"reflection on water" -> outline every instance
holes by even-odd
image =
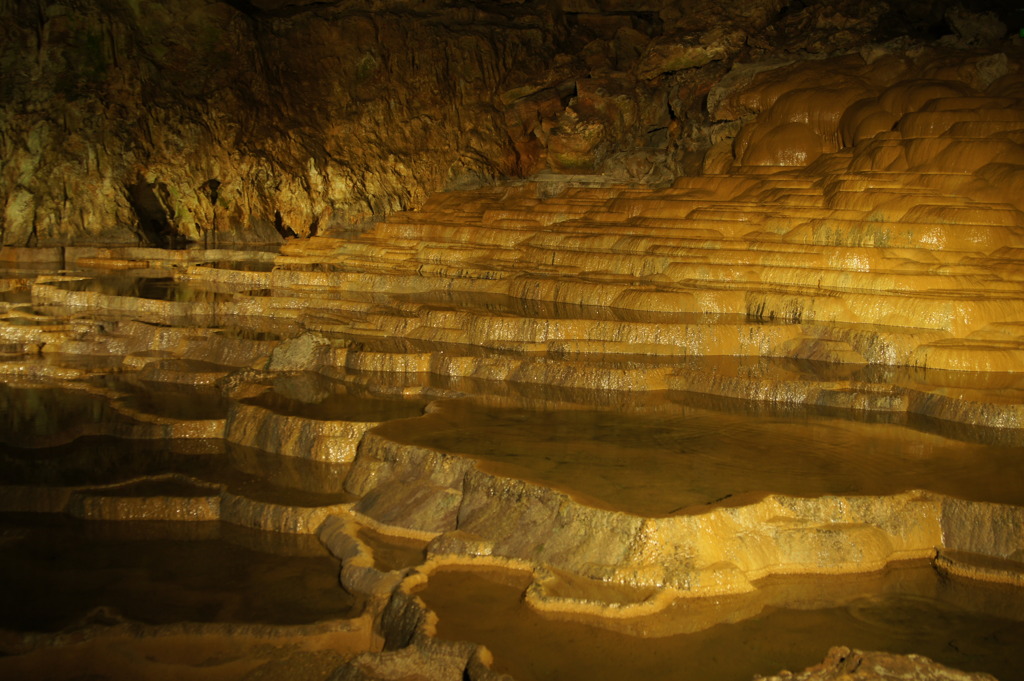
[[[231,326],[222,328],[216,330],[217,334],[234,339],[256,342],[274,342],[283,340],[285,338],[280,333],[255,329],[247,328],[243,326]]]
[[[82,279],[54,282],[50,285],[69,291],[102,293],[110,296],[131,297],[170,302],[201,302],[210,303],[232,301],[235,294],[191,286],[177,281],[170,277],[134,277],[123,275],[105,275]],[[263,296],[269,294],[265,289],[241,292],[249,296]]]
[[[71,440],[80,435],[104,430],[113,424],[132,422],[129,412],[139,412],[160,417],[188,421],[226,418],[229,402],[215,387],[183,384],[154,383],[136,378],[128,379],[115,373],[90,378],[81,389],[0,385],[0,443],[28,446],[45,446]],[[109,394],[101,394],[86,388],[100,388]]]
[[[410,418],[422,414],[426,401],[420,400],[385,399],[372,397],[344,394],[330,394],[309,402],[285,396],[276,391],[266,391],[258,396],[243,400],[244,404],[258,406],[280,414],[316,420],[332,420],[362,422],[371,422]]]
[[[151,479],[136,481],[113,487],[106,487],[98,492],[105,497],[145,498],[172,497],[177,499],[195,497],[216,497],[219,493],[219,489],[214,486],[201,484],[171,476],[164,475]]]
[[[220,419],[226,418],[230,402],[216,387],[149,381],[133,377],[129,378],[119,375],[109,374],[91,379],[90,383],[122,394],[117,400],[118,404],[130,410],[181,420],[197,420]]]
[[[46,368],[78,370],[91,372],[118,371],[122,367],[124,359],[121,355],[104,355],[70,354],[56,352],[50,353],[28,357],[20,356],[5,358],[2,362],[5,369],[9,368],[15,371],[21,369]]]
[[[685,626],[697,628],[693,621],[704,621],[707,628],[689,633],[655,633],[649,638],[617,633],[585,623],[536,613],[523,604],[522,593],[529,578],[522,573],[499,572],[493,569],[449,568],[434,574],[419,595],[439,616],[438,633],[443,638],[483,643],[494,653],[496,671],[512,674],[519,681],[580,681],[689,678],[705,681],[736,681],[785,669],[798,670],[820,661],[833,644],[868,650],[921,654],[961,670],[990,672],[1002,681],[1024,680],[1019,660],[1019,643],[1024,640],[1024,622],[1009,618],[1010,612],[1024,618],[1024,595],[983,583],[969,585],[941,580],[929,566],[895,567],[880,574],[854,577],[776,579],[752,595],[682,602],[665,614],[653,616],[652,628],[671,629],[665,619],[690,620]],[[732,614],[753,607],[753,617],[730,623],[714,624],[740,618]]]
[[[351,501],[351,496],[342,490],[347,465],[326,463],[294,457],[284,457],[218,440],[196,440],[178,443],[165,440],[127,440],[110,437],[83,437],[65,445],[43,448],[0,447],[0,484],[60,487],[84,487],[115,484],[140,478],[174,474],[224,486],[228,492],[257,500],[293,506],[314,507]]]
[[[360,527],[357,533],[358,539],[366,545],[372,553],[375,568],[383,572],[399,570],[420,565],[426,560],[426,546],[424,541],[408,538],[392,536],[386,536],[367,527]]]
[[[271,272],[274,268],[275,264],[273,260],[234,260],[232,261],[223,261],[204,263],[202,267],[208,267],[212,269],[252,272]]]
[[[0,516],[0,587],[5,605],[0,611],[0,627],[21,631],[55,631],[86,620],[101,622],[120,617],[149,624],[181,622],[248,622],[295,624],[350,617],[358,614],[358,603],[338,586],[338,564],[324,552],[314,555],[299,537],[290,548],[281,543],[264,547],[233,541],[238,529],[223,533],[219,524],[181,526],[175,523],[81,523],[65,519]]]
[[[398,442],[431,447],[472,457],[490,472],[535,481],[567,491],[583,501],[604,507],[647,515],[667,515],[729,499],[777,492],[795,496],[892,494],[912,489],[925,489],[964,498],[1015,504],[1024,503],[1024,478],[1019,447],[972,444],[889,423],[868,423],[804,414],[802,418],[779,418],[681,407],[653,415],[584,410],[535,410],[487,407],[467,401],[444,402],[421,419],[384,424],[377,431]]]
[[[3,324],[8,324],[14,326],[21,326],[30,327],[41,326],[54,323],[50,319],[39,317],[16,317],[12,318],[7,318],[3,320]]]
[[[0,303],[4,303],[13,306],[19,306],[30,305],[32,301],[30,288],[26,287],[15,288],[4,290],[0,288]]]
[[[82,390],[46,387],[14,387],[5,383],[0,385],[0,443],[29,445],[45,444],[64,435],[75,437],[80,430],[101,424],[110,424],[125,420],[111,406],[105,398]]]
[[[744,314],[688,312],[671,312],[652,310],[637,310],[599,305],[521,298],[502,294],[498,294],[438,289],[433,291],[392,295],[394,299],[428,306],[432,309],[470,311],[477,313],[488,313],[498,316],[566,320],[598,320],[671,324],[743,323],[749,320]],[[778,325],[792,322],[779,320]]]

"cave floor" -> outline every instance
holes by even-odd
[[[73,678],[85,669],[101,678],[326,678],[355,669],[384,678],[394,639],[467,669],[478,659],[516,679],[662,677],[683,666],[705,679],[741,678],[811,665],[834,644],[926,655],[944,664],[1013,680],[1022,624],[1019,518],[1024,506],[1021,430],[1000,425],[1017,410],[1016,373],[954,371],[792,357],[574,352],[511,340],[523,323],[551,336],[595,328],[723,328],[748,334],[792,334],[803,322],[526,301],[505,295],[425,291],[389,293],[331,288],[328,274],[261,251],[254,266],[249,252],[184,252],[185,262],[160,261],[161,251],[87,251],[89,267],[11,268],[5,273],[2,459],[5,588],[15,607],[5,608],[3,668],[13,677],[44,669],[54,678]],[[277,273],[309,273],[313,285],[275,284]],[[368,333],[368,320],[402,326],[390,334]],[[855,332],[912,336],[907,330],[877,326]],[[432,663],[430,675],[444,678],[446,666]],[[442,338],[448,328],[460,330],[455,343]]]
[[[794,171],[683,179],[662,189],[589,184],[557,193],[530,183],[438,195],[419,211],[397,214],[359,234],[287,240],[279,249],[5,248],[0,283],[0,496],[7,596],[0,670],[46,669],[64,679],[80,668],[106,678],[167,678],[183,672],[161,662],[187,648],[196,678],[337,678],[583,678],[664,677],[680,666],[707,680],[806,667],[837,644],[923,654],[959,668],[1017,679],[1024,578],[1024,295],[1019,277],[1019,228],[1005,206],[974,202],[956,216],[881,234],[869,218],[898,199],[901,207],[948,202],[959,181],[950,174],[853,173],[827,166],[824,183]]]

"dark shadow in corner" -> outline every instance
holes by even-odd
[[[285,239],[299,236],[296,232],[288,226],[283,223],[283,219],[280,211],[275,211],[275,215],[274,226],[276,231]]]
[[[140,178],[134,184],[126,186],[128,199],[138,219],[138,233],[140,240],[148,245],[160,248],[181,248],[189,242],[175,230],[157,192],[162,190],[166,193],[165,187],[159,183],[151,184]]]

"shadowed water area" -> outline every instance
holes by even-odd
[[[86,432],[93,427],[127,420],[116,412],[104,397],[84,390],[69,390],[47,386],[31,387],[16,387],[6,384],[0,385],[0,406],[2,413],[0,428],[0,442],[31,446],[72,439],[80,432]]]
[[[338,394],[314,395],[319,398],[308,402],[271,390],[252,398],[242,400],[243,404],[258,406],[278,414],[325,421],[337,420],[344,421],[385,421],[415,417],[422,413],[427,401],[413,400],[380,399],[363,395]]]
[[[128,379],[117,375],[106,375],[91,380],[88,384],[118,393],[117,403],[129,410],[186,421],[191,420],[220,419],[225,418],[230,402],[214,386],[198,386],[183,384],[158,383],[137,378]],[[209,367],[193,366],[183,368],[186,372],[190,370],[197,373]]]
[[[259,533],[216,523],[85,523],[69,519],[4,515],[0,519],[0,588],[5,606],[0,610],[0,627],[21,631],[53,631],[85,623],[110,624],[122,619],[149,624],[195,622],[299,624],[357,616],[359,603],[338,586],[338,565],[311,537]]]
[[[222,486],[228,492],[263,501],[300,506],[315,506],[341,503],[352,499],[342,488],[347,465],[304,460],[296,457],[283,457],[256,449],[214,440],[168,441],[129,440],[107,437],[84,437],[64,445],[40,448],[0,447],[0,484],[45,486],[53,488],[102,486],[132,481],[140,478],[174,475]]]
[[[218,291],[179,282],[172,277],[150,277],[124,275],[105,275],[87,278],[56,282],[51,285],[67,291],[100,293],[105,295],[121,297],[131,297],[170,302],[203,302],[210,303],[233,301],[233,293]],[[252,271],[266,271],[267,264],[259,263]],[[247,295],[266,295],[266,291],[243,291]],[[242,267],[241,271],[251,271],[246,267]]]

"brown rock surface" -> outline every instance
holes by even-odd
[[[244,653],[224,670],[280,678],[293,656],[321,679],[497,679],[481,643],[445,643],[438,618],[418,595],[446,565],[472,564],[519,575],[504,592],[554,631],[563,617],[653,641],[643,617],[756,594],[716,624],[751,620],[769,603],[855,616],[875,606],[784,590],[776,601],[761,595],[786,574],[838,580],[915,559],[944,580],[894,606],[915,616],[922,597],[938,610],[981,592],[999,627],[1018,632],[1020,611],[1005,594],[1021,585],[1024,421],[1024,57],[999,18],[934,1],[910,8],[863,0],[832,2],[373,2],[43,0],[0,5],[0,239],[0,361],[1,510],[115,523],[160,521],[320,540],[341,563],[340,583],[368,605],[342,655],[275,653],[262,672]],[[806,679],[973,679],[918,658],[836,649]],[[60,676],[74,674],[79,648],[53,640]],[[10,636],[21,647],[11,669],[43,664],[23,635]],[[244,252],[212,245],[282,240],[284,246]],[[914,35],[894,36],[894,21],[904,19]],[[173,251],[188,240],[212,248]]]
[[[780,681],[784,679],[798,681],[993,681],[995,677],[982,673],[968,673],[950,668],[918,655],[898,655],[882,652],[867,652],[841,647],[837,647],[830,650],[825,660],[820,664],[798,673],[784,673],[777,676],[757,677],[766,681]]]
[[[117,0],[76,0],[60,4],[38,0],[3,5],[3,86],[0,96],[2,240],[4,244],[143,243],[164,246],[184,243],[261,242],[355,228],[388,213],[421,205],[429,193],[544,171],[606,173],[624,179],[664,182],[671,176],[694,172],[712,140],[703,98],[734,63],[852,50],[889,31],[885,18],[898,11],[883,3],[844,2],[787,11],[782,2],[680,4],[667,0],[610,9],[599,3],[479,3],[263,2],[124,2]],[[992,46],[998,19],[951,10],[947,23],[967,44]],[[817,152],[811,145],[792,160],[809,161]]]
[[[42,2],[5,4],[3,128],[4,244],[36,244],[141,241],[161,246],[188,241],[274,241],[285,235],[351,227],[377,215],[418,204],[427,192],[516,172],[515,156],[492,97],[511,74],[541,72],[553,54],[551,18],[516,7],[427,9],[425,13],[400,6],[376,13],[348,4],[262,9],[243,3],[77,2],[58,4]]]

